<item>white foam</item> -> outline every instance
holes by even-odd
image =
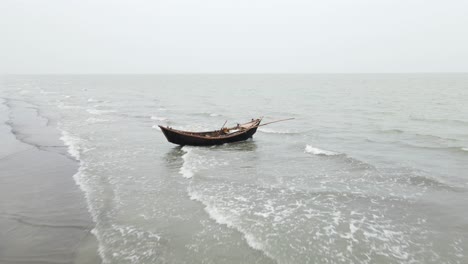
[[[184,166],[178,171],[184,176],[182,177],[188,178],[192,178],[194,174],[194,172],[190,169],[189,169]]]
[[[214,117],[220,116],[220,114],[214,113],[210,113],[209,116]]]
[[[226,209],[221,207],[217,207],[215,203],[215,197],[204,195],[194,190],[189,186],[187,191],[191,200],[197,201],[203,204],[205,207],[204,209],[210,217],[219,224],[225,225],[228,227],[236,230],[243,234],[245,240],[250,247],[256,250],[262,251],[267,256],[274,259],[265,249],[265,245],[250,232],[238,224],[237,216],[241,213],[233,208]],[[181,149],[186,153],[182,156],[183,164],[179,171],[185,178],[192,178],[198,170],[200,168],[205,168],[215,166],[224,166],[229,164],[228,162],[215,159],[207,159],[197,153],[199,149],[192,147],[185,146]],[[263,217],[267,217],[275,211],[271,202],[267,202],[266,208],[269,212]],[[247,198],[243,196],[237,196],[232,199],[243,202],[248,202]]]
[[[108,113],[113,113],[117,111],[113,110],[105,110],[91,109],[87,109],[87,112],[94,115],[100,115]]]
[[[464,151],[467,151],[468,153],[468,148],[460,148]]]
[[[114,230],[118,231],[122,237],[131,235],[140,238],[145,237],[157,240],[158,242],[161,238],[162,237],[158,234],[147,230],[141,230],[140,228],[133,226],[125,226],[114,224],[112,226]]]
[[[331,215],[333,215],[332,219],[333,217],[333,221],[336,226],[338,226],[340,224],[341,216],[341,212],[337,210],[338,211],[336,211]]]
[[[192,178],[194,174],[194,171],[192,167],[189,162],[189,160],[191,153],[193,150],[192,148],[185,146],[181,149],[186,153],[182,156],[183,162],[183,164],[179,171],[182,176],[186,178]]]
[[[150,118],[151,120],[164,121],[168,120],[169,119],[165,117],[151,116]]]
[[[73,175],[73,179],[83,192],[87,203],[88,210],[93,220],[95,224],[96,222],[96,227],[91,230],[91,232],[96,238],[98,242],[98,252],[101,258],[103,263],[109,263],[109,260],[106,258],[102,241],[103,241],[103,236],[97,228],[97,221],[98,223],[97,213],[93,213],[96,211],[93,207],[91,200],[90,193],[91,192],[86,174],[84,173],[86,166],[80,158],[81,145],[81,140],[76,136],[60,128],[62,135],[60,138],[68,148],[68,153],[80,162],[80,166],[77,173]]]
[[[91,117],[87,119],[86,122],[89,123],[100,123],[106,122],[110,121],[106,119],[102,119]]]
[[[356,232],[358,229],[359,231],[359,227],[355,225],[356,222],[352,220],[351,220],[349,224],[349,227],[351,234],[352,237]],[[353,236],[353,240],[355,240],[354,238]]]
[[[264,249],[264,245],[259,241],[251,234],[249,233],[245,233],[241,231],[244,235],[244,237],[246,240],[248,245],[254,249],[259,250],[263,252],[268,256],[273,259],[273,257],[272,257],[266,253]]]
[[[205,206],[205,210],[211,218],[219,224],[225,225],[230,228],[234,229],[242,233],[248,245],[252,248],[261,251],[270,258],[275,259],[265,250],[265,246],[257,239],[256,239],[254,235],[244,229],[240,226],[235,224],[234,218],[224,214],[219,210],[210,202],[212,199],[204,197],[198,193],[194,191],[189,189],[189,196],[191,200],[195,200],[200,202]]]
[[[68,148],[68,153],[77,160],[79,161],[80,159],[80,153],[79,140],[77,137],[73,136],[69,133],[66,131],[63,130],[61,131],[62,135],[60,138]]]
[[[329,156],[340,155],[340,153],[326,150],[321,149],[313,147],[310,145],[306,145],[305,151],[306,153],[310,153],[316,155],[322,155]]]
[[[182,149],[185,153],[182,157],[183,161],[183,164],[179,170],[179,172],[183,177],[188,178],[192,178],[198,171],[216,168],[229,165],[229,162],[218,157],[210,157],[203,155],[205,150],[200,148],[184,146]]]

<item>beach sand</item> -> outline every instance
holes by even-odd
[[[49,120],[41,116],[40,111],[33,105],[26,102],[5,98],[0,100],[0,255],[0,263],[101,263],[97,250],[97,241],[91,232],[94,224],[88,211],[84,196],[72,177],[78,171],[79,163],[68,155],[66,147],[60,139],[61,133]]]

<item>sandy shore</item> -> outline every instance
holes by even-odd
[[[100,263],[95,237],[91,234],[94,224],[89,214],[83,194],[72,178],[77,171],[79,163],[67,154],[67,149],[60,140],[60,131],[50,124],[49,120],[41,116],[39,110],[29,103],[3,98],[0,102],[0,254],[0,263]]]

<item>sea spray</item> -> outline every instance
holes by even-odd
[[[331,151],[313,147],[310,145],[306,145],[304,152],[309,153],[315,155],[320,155],[331,156],[340,155],[341,153]]]

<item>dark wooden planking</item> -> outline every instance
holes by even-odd
[[[259,125],[260,125],[261,119],[256,119],[256,120],[240,125],[243,126],[248,126],[244,129],[236,132],[224,134],[221,130],[210,131],[204,132],[193,132],[178,130],[167,127],[159,126],[169,142],[179,145],[205,146],[218,145],[246,140],[252,137],[256,132]]]

